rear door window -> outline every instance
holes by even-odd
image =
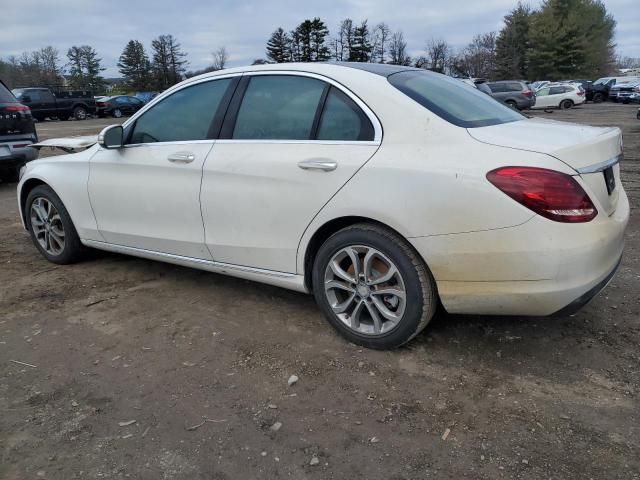
[[[136,121],[131,134],[129,144],[164,142],[194,141],[207,139],[212,122],[217,110],[220,106],[223,98],[232,81],[231,79],[219,79],[221,80],[208,81],[184,88],[163,99],[140,117]]]
[[[566,92],[565,87],[561,87],[561,86],[559,87],[551,87],[549,93],[549,95],[553,95],[562,94]]]
[[[374,140],[374,129],[369,119],[363,111],[346,95],[334,87],[329,90],[320,120],[316,139],[321,140],[352,141],[370,141]]]
[[[314,121],[320,100],[326,85],[323,81],[307,77],[287,75],[258,75],[250,79],[237,115],[232,137],[234,139],[267,140],[310,140],[313,132]]]

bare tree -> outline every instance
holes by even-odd
[[[449,66],[452,54],[452,49],[445,39],[439,39],[431,38],[427,43],[425,51],[426,55],[424,57],[420,57],[416,62],[416,66],[441,73],[447,73],[449,69]]]
[[[407,52],[407,44],[404,38],[402,31],[399,31],[392,34],[391,39],[389,45],[389,55],[390,57],[389,62],[390,64],[407,66],[411,64],[411,59]]]
[[[457,73],[469,77],[473,77],[492,78],[496,69],[496,35],[494,31],[488,33],[476,35],[468,46],[464,48],[460,54],[455,59],[451,68]]]
[[[331,41],[331,48],[333,51],[334,58],[338,61],[347,61],[351,55],[351,52],[354,38],[355,28],[351,19],[347,18],[340,23],[338,31],[338,36]]]
[[[212,59],[211,71],[215,71],[224,69],[226,64],[228,60],[228,53],[225,46],[221,46],[221,47],[215,50],[212,54],[213,60]]]
[[[385,63],[385,58],[387,54],[387,46],[391,32],[389,26],[383,22],[375,26],[373,31],[371,44],[373,48],[370,62]]]

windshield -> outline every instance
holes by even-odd
[[[388,77],[389,82],[399,90],[435,114],[454,125],[466,128],[471,128],[488,126],[523,120],[524,116],[475,88],[470,87],[452,78],[431,72],[410,70],[393,74]]]
[[[16,100],[10,91],[1,83],[0,84],[0,103],[16,103]]]

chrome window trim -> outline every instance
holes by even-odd
[[[584,167],[576,169],[579,174],[583,174],[596,173],[601,172],[610,167],[622,161],[623,157],[622,153],[612,158],[605,161]]]
[[[219,80],[236,77],[244,75],[243,71],[234,73],[206,77],[183,84],[178,84],[170,88],[158,95],[121,125],[125,129],[134,122],[143,114],[158,103],[172,94],[189,87],[202,83]],[[152,142],[155,143],[165,143],[163,142]],[[209,139],[210,142],[213,139]]]
[[[148,110],[168,96],[181,90],[201,83],[243,76],[275,75],[299,76],[317,79],[327,83],[338,89],[350,98],[365,114],[374,127],[374,139],[370,141],[310,140],[291,140],[283,139],[257,140],[235,139],[218,139],[195,140],[180,142],[156,142],[137,144],[128,144],[124,147],[134,147],[144,145],[162,145],[215,142],[229,143],[284,144],[282,143],[299,144],[362,145],[373,145],[377,146],[381,144],[383,133],[382,124],[373,111],[356,95],[343,85],[330,77],[314,73],[295,70],[277,70],[254,71],[248,71],[210,76],[172,87],[156,97],[122,124],[123,130],[127,128]]]

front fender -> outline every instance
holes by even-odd
[[[65,206],[81,239],[104,241],[98,231],[97,224],[91,206],[87,188],[90,169],[89,160],[94,153],[91,149],[84,152],[45,158],[28,163],[27,168],[17,187],[19,209],[22,222],[25,227],[25,213],[23,209],[23,204],[30,190],[38,184],[45,184],[54,190]]]

